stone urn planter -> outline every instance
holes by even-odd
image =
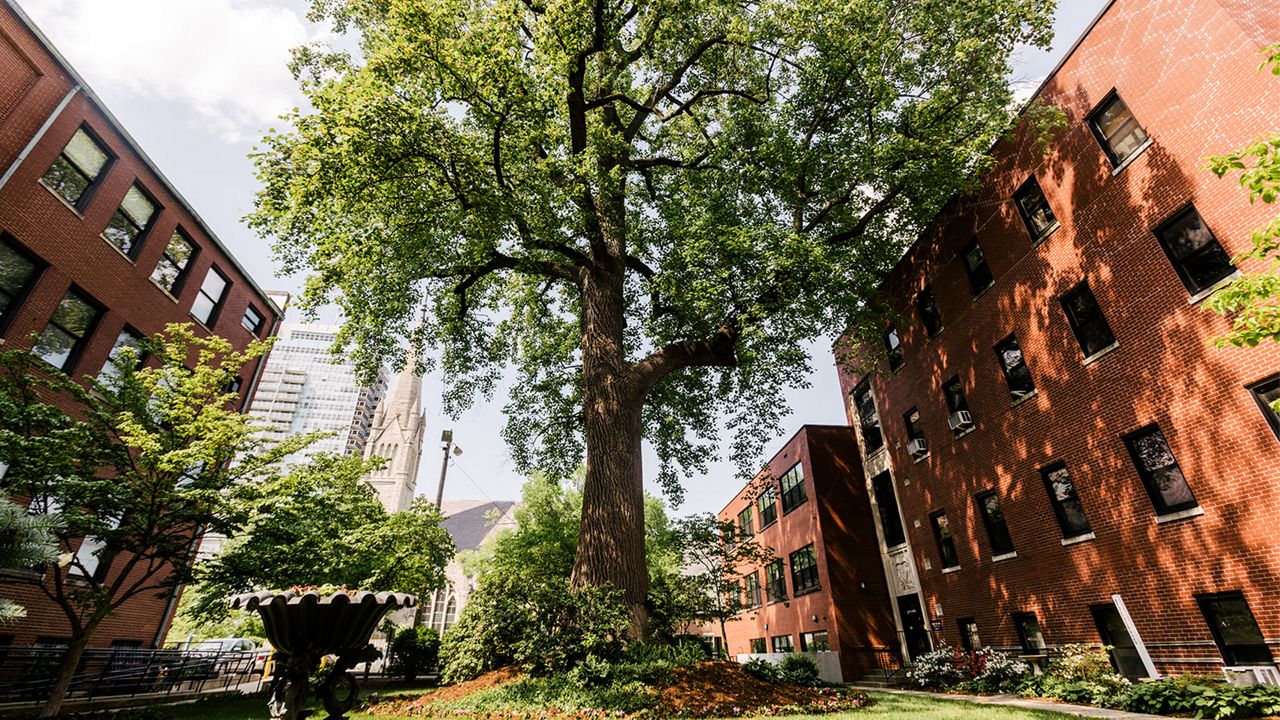
[[[337,661],[314,689],[331,718],[341,718],[358,702],[358,686],[355,678],[349,671],[357,665],[378,659],[382,654],[368,642],[373,631],[384,616],[394,608],[415,606],[415,597],[402,593],[338,589],[312,589],[296,588],[285,591],[269,591],[241,594],[227,599],[233,609],[256,610],[262,618],[267,638],[277,652],[276,673],[269,689],[268,706],[273,719],[300,720],[308,714],[304,710],[311,688],[311,676],[325,655],[337,655]]]

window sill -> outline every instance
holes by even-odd
[[[153,279],[150,279],[151,283],[166,297],[175,304],[179,302],[178,298]]]
[[[954,439],[958,440],[976,431],[977,429],[976,424],[962,431],[954,433]]]
[[[994,556],[991,559],[992,562],[998,562],[1007,560],[1017,558],[1017,551],[1007,553],[1003,554]]]
[[[1114,178],[1131,164],[1153,144],[1152,138],[1148,136],[1147,140],[1130,154],[1127,158],[1118,165],[1113,168],[1111,174]]]
[[[1038,393],[1038,388],[1026,394],[1011,401],[1011,407],[1016,407],[1024,403],[1033,398],[1037,397]]]
[[[770,527],[771,527],[777,523],[776,519],[766,524],[762,525],[758,532],[762,532]]]
[[[83,220],[85,216],[78,208],[57,192],[44,183],[42,179],[38,184],[47,191],[80,219]]]
[[[1086,366],[1090,365],[1115,351],[1119,346],[1117,341],[1086,357],[1082,361],[1082,365]]]
[[[1205,514],[1203,507],[1198,506],[1196,507],[1187,509],[1182,511],[1174,512],[1156,516],[1155,521],[1158,525],[1201,516]]]
[[[1096,539],[1095,533],[1090,532],[1088,533],[1070,538],[1065,538],[1060,541],[1063,546],[1069,546]]]
[[[941,573],[944,574],[948,574],[957,572],[961,570],[961,566],[954,566],[950,567],[942,568]]]
[[[807,496],[806,498],[790,508],[785,508],[784,506],[782,513],[785,518],[788,515],[792,512],[804,506],[807,502]]]
[[[1055,220],[1052,225],[1047,228],[1038,236],[1032,238],[1032,248],[1038,247],[1045,243],[1049,237],[1055,233],[1061,226],[1060,221]]]
[[[116,252],[123,258],[131,264],[136,266],[136,260],[101,234],[99,234],[99,238],[109,247]]]
[[[1209,287],[1189,297],[1187,301],[1189,305],[1195,305],[1202,301],[1227,284],[1241,277],[1242,273],[1238,269],[1215,283]]]
[[[793,592],[793,597],[797,598],[807,594],[811,594],[817,592],[821,590],[821,585],[809,588],[797,590]]]
[[[917,464],[926,460],[930,457],[930,453],[925,453],[918,456],[912,456],[913,463]]]

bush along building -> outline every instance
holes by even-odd
[[[1203,309],[1200,301],[1242,270],[1231,258],[1250,247],[1249,232],[1269,220],[1266,206],[1251,206],[1240,189],[1204,170],[1205,157],[1244,145],[1280,117],[1280,82],[1257,71],[1262,46],[1280,40],[1280,15],[1273,4],[1225,0],[1120,0],[1110,3],[1034,96],[1066,114],[1044,152],[1024,133],[995,147],[995,165],[977,192],[955,200],[910,248],[882,287],[898,322],[882,328],[879,367],[868,373],[845,370],[840,380],[857,434],[901,650],[911,657],[942,643],[967,648],[990,646],[1038,659],[1064,643],[1107,644],[1117,668],[1132,679],[1176,672],[1217,672],[1223,667],[1274,667],[1280,641],[1280,542],[1274,530],[1280,506],[1280,419],[1266,404],[1280,395],[1280,354],[1275,347],[1215,349],[1209,340],[1229,329],[1226,320]]]
[[[169,323],[194,323],[198,332],[221,335],[238,348],[274,334],[281,313],[67,62],[13,2],[0,1],[0,350],[32,347],[45,362],[73,377],[99,374],[117,349],[161,330]],[[136,597],[103,622],[90,643],[94,646],[148,647],[163,639],[175,600],[144,595]],[[65,645],[67,618],[33,586],[13,583],[0,574],[0,593],[26,607],[29,615],[20,623],[0,628],[0,645]],[[243,406],[252,395],[262,362],[248,364],[235,385]],[[80,544],[81,563],[92,572],[96,564],[92,543]]]
[[[876,541],[855,435],[849,427],[808,425],[802,427],[767,464],[766,468],[717,515],[721,521],[734,523],[740,534],[753,536],[761,545],[772,549],[776,559],[766,567],[745,568],[742,589],[747,610],[726,625],[728,654],[744,660],[751,656],[793,652],[835,653],[835,662],[820,658],[827,680],[856,680],[884,666],[897,655],[893,619],[883,602],[888,590],[878,555],[867,551]],[[704,630],[719,640],[719,626]]]

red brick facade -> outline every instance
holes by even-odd
[[[801,650],[801,633],[826,631],[831,650],[839,653],[845,679],[857,678],[878,666],[877,661],[896,646],[893,620],[884,603],[887,596],[884,570],[874,549],[876,542],[854,434],[848,427],[806,425],[801,428],[770,461],[765,470],[718,514],[721,520],[737,522],[742,511],[750,508],[751,524],[758,542],[772,549],[783,565],[787,601],[770,601],[764,588],[764,569],[747,569],[760,572],[762,607],[744,613],[726,625],[729,655],[752,653],[751,639],[763,639],[771,653],[774,638],[787,636],[795,650]],[[818,588],[797,594],[792,574],[791,554],[812,544],[817,562]],[[779,482],[798,463],[803,473],[804,500],[785,510]],[[777,519],[764,528],[757,499],[764,487],[774,486]],[[718,634],[720,628],[706,628],[706,632]]]
[[[884,469],[890,472],[908,542],[890,560],[895,595],[919,593],[934,643],[962,644],[958,620],[972,618],[982,644],[1013,649],[1021,645],[1012,614],[1034,612],[1047,644],[1102,641],[1091,607],[1108,605],[1119,594],[1158,671],[1214,672],[1225,660],[1195,596],[1241,592],[1270,650],[1280,654],[1280,442],[1248,386],[1280,373],[1280,350],[1273,345],[1250,349],[1217,349],[1209,342],[1229,326],[1184,285],[1154,231],[1191,203],[1230,257],[1249,248],[1249,233],[1273,217],[1275,206],[1252,205],[1233,180],[1218,180],[1204,168],[1204,157],[1243,146],[1261,132],[1278,130],[1280,79],[1257,71],[1262,43],[1280,41],[1280,8],[1275,3],[1202,0],[1118,0],[1110,5],[1038,92],[1039,99],[1063,110],[1067,119],[1041,156],[1023,136],[997,146],[995,167],[979,192],[955,202],[907,253],[884,286],[899,321],[903,365],[868,377],[885,446],[863,458],[867,480]],[[1158,513],[1125,442],[1127,435],[1156,424],[1196,499],[1192,509]],[[1108,157],[1088,119],[1114,89],[1152,141],[1118,168]],[[1063,309],[1062,297],[1087,280],[1117,345],[1087,360]],[[1091,532],[1065,539],[1040,470],[1064,462]],[[1059,225],[1036,245],[1011,198],[1030,177],[1036,178]],[[1033,395],[1014,401],[994,347],[1015,334],[1036,388]],[[989,490],[998,497],[1014,552],[996,555],[974,496]],[[959,437],[951,430],[943,384],[960,378],[975,428]],[[960,251],[976,237],[995,282],[975,297]],[[946,572],[929,517],[945,511],[960,566]],[[928,285],[942,319],[942,329],[930,339],[913,300]],[[917,407],[929,454],[918,460],[909,455],[905,413]],[[864,378],[845,373],[840,382],[848,398]],[[851,424],[862,425],[857,409],[850,407]]]
[[[73,287],[102,309],[66,369],[72,376],[95,375],[103,366],[119,334],[126,326],[141,335],[153,334],[173,322],[198,322],[190,312],[209,269],[215,266],[229,283],[221,302],[201,329],[225,337],[241,348],[253,338],[241,323],[250,304],[263,319],[258,336],[273,334],[281,312],[252,281],[67,64],[9,2],[0,2],[0,173],[0,238],[11,248],[17,246],[42,267],[15,301],[0,311],[0,348],[29,347],[32,335],[42,332],[63,296]],[[79,128],[85,128],[112,158],[75,208],[40,182],[43,176]],[[169,601],[140,595],[102,623],[90,645],[105,646],[114,641],[138,641],[149,647],[163,632]],[[0,580],[0,592],[26,606],[29,616],[19,624],[2,631],[13,644],[30,644],[38,638],[66,638],[67,619],[34,588]],[[125,255],[101,236],[126,193],[136,182],[157,208],[131,256]],[[180,229],[197,249],[171,294],[149,279],[176,228]],[[251,394],[259,363],[245,367],[241,393],[246,398]]]

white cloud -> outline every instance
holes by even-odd
[[[221,140],[232,143],[251,137],[302,100],[286,66],[292,46],[330,39],[329,30],[307,21],[302,0],[250,1],[242,0],[21,0],[23,7],[58,48],[94,88],[105,95],[139,98],[185,106]]]

